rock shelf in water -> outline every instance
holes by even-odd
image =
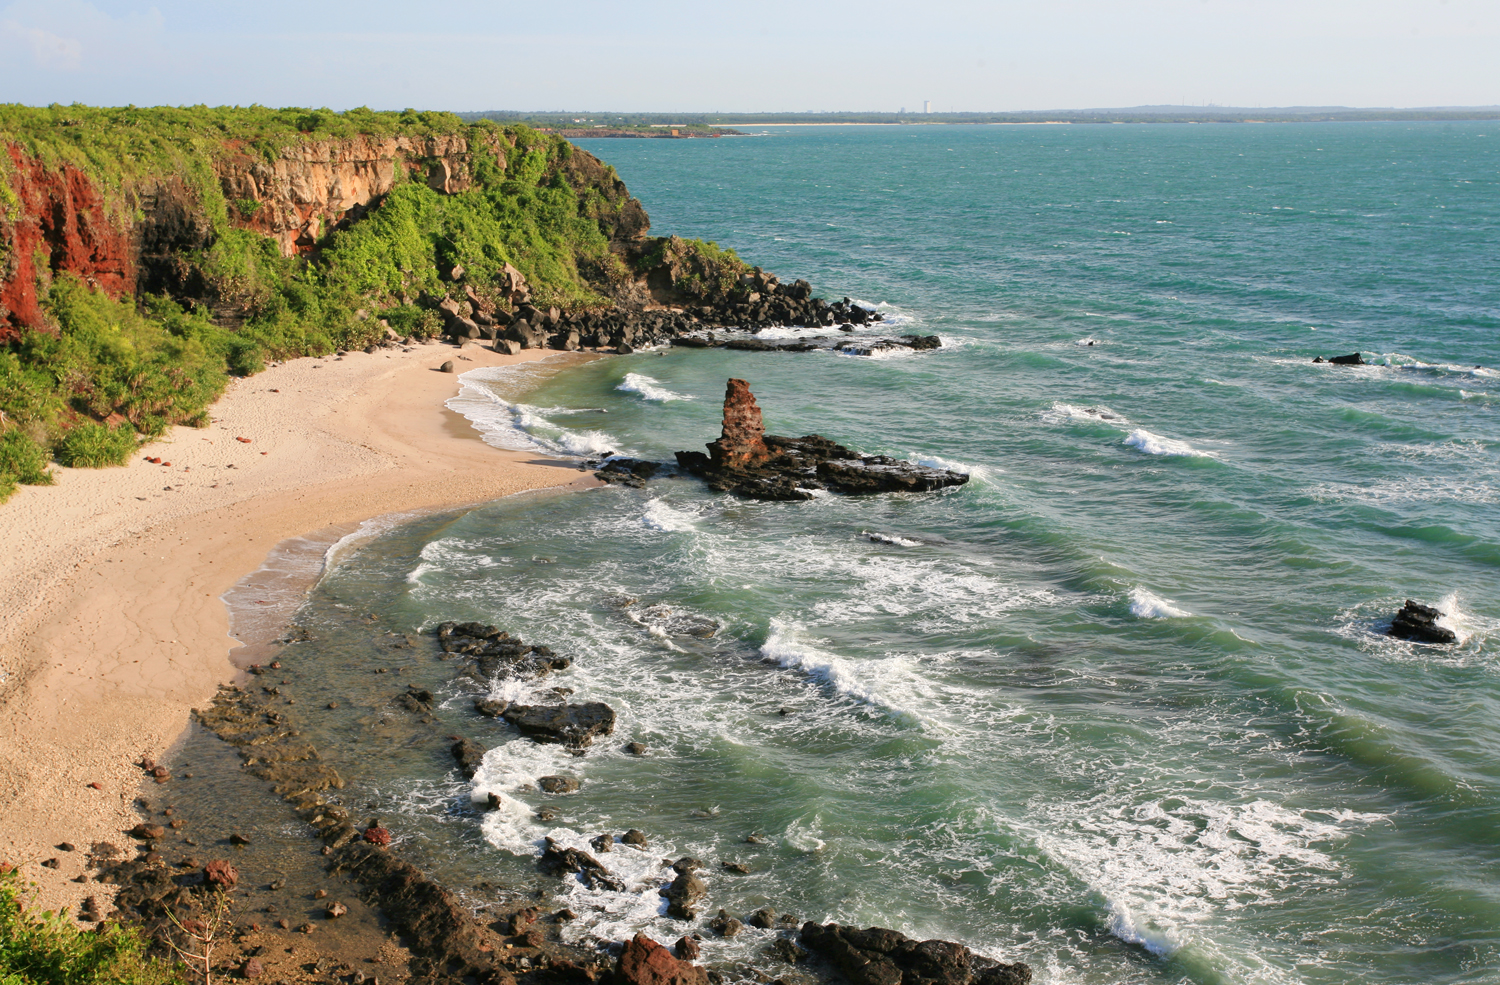
[[[745,380],[727,380],[722,435],[708,445],[709,453],[682,451],[675,453],[679,467],[706,480],[714,491],[728,491],[750,498],[774,500],[807,500],[820,489],[852,496],[888,492],[924,492],[967,483],[968,474],[923,466],[884,456],[863,456],[818,434],[792,438],[765,434],[761,413]]]

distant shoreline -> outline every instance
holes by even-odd
[[[597,137],[659,138],[687,138],[744,135],[736,130],[749,127],[999,125],[1030,125],[1156,123],[1203,124],[1218,123],[1405,122],[1500,121],[1500,106],[1413,109],[1326,107],[1283,108],[1179,107],[1150,107],[998,113],[778,113],[755,114],[582,113],[493,111],[462,113],[458,116],[471,122],[486,118],[503,123],[520,123],[573,139]]]

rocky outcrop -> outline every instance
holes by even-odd
[[[613,731],[616,715],[609,706],[599,701],[579,704],[560,703],[553,705],[510,705],[499,715],[530,738],[543,743],[557,743],[579,748],[588,747],[596,737],[608,734]]]
[[[1412,641],[1433,644],[1451,644],[1457,642],[1457,635],[1452,630],[1437,624],[1437,620],[1444,615],[1440,610],[1420,604],[1408,599],[1394,617],[1388,635]]]
[[[760,412],[744,380],[730,379],[725,393],[723,434],[707,446],[712,454],[684,451],[675,454],[680,468],[705,479],[712,490],[732,492],[749,498],[779,500],[806,500],[819,490],[855,495],[889,492],[925,492],[968,482],[968,474],[932,468],[883,456],[862,456],[817,434],[794,439],[765,434]]]
[[[469,660],[476,674],[487,681],[503,677],[507,678],[530,679],[544,676],[551,672],[571,667],[571,659],[558,655],[548,646],[528,644],[495,626],[477,623],[444,622],[437,627],[436,632],[443,653]]]
[[[1027,985],[1032,979],[1031,967],[1022,963],[1003,963],[977,955],[961,944],[938,940],[916,941],[894,931],[878,928],[858,929],[843,927],[833,923],[822,925],[810,921],[801,928],[800,941],[809,950],[829,960],[854,985]]]
[[[1363,358],[1361,352],[1355,352],[1348,355],[1330,357],[1326,359],[1322,356],[1318,356],[1313,359],[1313,363],[1326,363],[1338,365],[1368,365]]]

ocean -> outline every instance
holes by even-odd
[[[1044,983],[1443,983],[1500,981],[1500,144],[1500,124],[1480,123],[785,128],[729,140],[585,140],[644,202],[657,231],[710,239],[832,301],[847,295],[887,317],[864,334],[939,334],[941,350],[888,357],[672,349],[469,373],[452,404],[493,444],[572,462],[604,451],[662,460],[716,438],[726,378],[747,379],[774,434],[820,433],[857,449],[965,471],[971,482],[939,493],[768,503],[714,495],[692,478],[503,500],[463,512],[373,524],[340,552],[297,618],[311,637],[283,657],[315,702],[338,698],[316,737],[348,779],[345,801],[380,817],[410,854],[478,904],[496,884],[536,884],[576,912],[574,940],[704,933],[704,960],[789,973],[763,954],[771,930],[719,940],[705,923],[721,907],[742,919],[755,908],[960,941],[991,957],[1029,962]],[[417,635],[448,619],[490,622],[575,660],[572,668],[530,685],[460,678]],[[613,706],[620,724],[584,756],[533,743],[471,710],[475,696],[525,700],[557,686]],[[618,844],[598,858],[627,882],[622,894],[535,875],[544,837],[576,846],[632,827],[648,834],[649,851]],[[705,860],[709,908],[693,927],[665,916],[663,858]],[[1384,635],[1406,598],[1439,606],[1461,642],[1429,647]],[[438,737],[388,701],[407,682],[435,690]],[[457,773],[442,737],[451,730],[490,748],[472,783]],[[534,782],[553,773],[582,780],[576,794],[544,795]],[[1312,363],[1359,349],[1368,367]]]

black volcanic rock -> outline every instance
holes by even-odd
[[[588,853],[577,849],[564,847],[548,836],[539,865],[544,872],[559,877],[567,873],[577,873],[590,889],[606,889],[617,892],[624,892],[625,885],[615,877],[601,864]]]
[[[1030,967],[1023,963],[1003,963],[977,955],[961,944],[939,940],[916,941],[894,931],[879,928],[855,929],[832,923],[823,926],[810,921],[801,928],[800,942],[809,950],[830,960],[853,985],[1026,985],[1033,979]]]
[[[1441,612],[1434,608],[1420,604],[1408,599],[1403,607],[1395,616],[1388,634],[1411,641],[1436,644],[1449,644],[1457,642],[1457,635],[1448,628],[1437,625],[1436,620],[1442,616]]]
[[[539,742],[565,744],[577,747],[587,747],[597,736],[609,734],[614,728],[616,713],[607,705],[599,701],[580,704],[533,705],[511,705],[501,713],[501,717],[515,726],[524,734]]]

